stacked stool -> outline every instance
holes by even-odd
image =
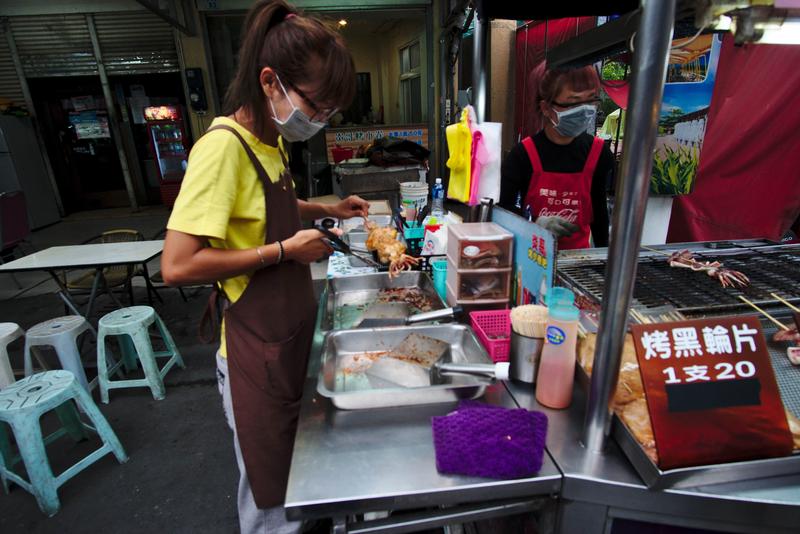
[[[29,478],[25,480],[11,469],[11,460],[0,454],[0,477],[5,485],[9,479],[34,495],[41,510],[49,516],[54,515],[60,508],[57,489],[78,473],[108,453],[113,453],[120,463],[127,461],[127,456],[120,442],[84,387],[80,384],[72,372],[58,370],[39,373],[25,378],[0,391],[0,422],[6,423],[11,427]],[[57,476],[53,475],[45,450],[47,444],[68,432],[74,438],[83,436],[87,430],[96,433],[102,441],[102,446]],[[65,427],[44,438],[39,421],[42,414],[56,409]],[[75,410],[73,402],[86,414],[93,426],[83,423]]]
[[[155,400],[162,400],[165,396],[164,377],[175,364],[184,369],[184,363],[171,335],[161,319],[150,306],[134,306],[114,311],[101,318],[99,322],[97,346],[98,371],[101,399],[103,403],[109,403],[109,390],[116,388],[149,387]],[[122,360],[127,370],[135,369],[139,361],[142,366],[146,378],[110,381],[106,355],[106,338],[110,336],[119,336],[122,350]],[[149,330],[154,324],[166,346],[167,350],[156,352],[152,347]],[[157,358],[169,358],[163,367],[159,369]]]
[[[7,349],[8,345],[26,334],[17,323],[0,323],[0,390],[16,381],[10,362]]]
[[[88,392],[90,387],[82,363],[77,341],[78,337],[90,328],[89,324],[83,316],[71,315],[56,318],[40,323],[30,328],[26,334],[24,358],[25,376],[31,376],[33,371],[31,357],[31,351],[32,347],[49,346],[54,348],[63,369],[73,373],[81,386]]]

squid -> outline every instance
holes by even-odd
[[[366,242],[367,251],[376,251],[380,262],[385,264],[389,263],[389,274],[390,278],[396,277],[399,273],[410,270],[419,263],[420,259],[406,254],[406,245],[397,239],[398,230],[390,227],[383,227],[378,225],[372,221],[365,219],[365,227],[369,233]]]
[[[723,267],[721,262],[716,261],[712,262],[707,261],[701,262],[694,258],[692,253],[688,250],[684,250],[670,255],[667,261],[671,267],[687,268],[696,271],[704,272],[709,276],[718,280],[721,284],[723,288],[732,287],[745,287],[749,285],[750,280],[744,273]]]

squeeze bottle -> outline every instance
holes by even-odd
[[[580,312],[574,305],[574,293],[568,290],[563,290],[567,293],[557,292],[558,300],[551,291],[548,301],[548,317],[545,335],[545,340],[540,359],[536,387],[536,400],[544,406],[556,409],[566,408],[571,404],[576,358],[576,344],[579,316]]]

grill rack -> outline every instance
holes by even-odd
[[[751,308],[739,299],[740,295],[762,306],[782,305],[769,294],[773,292],[794,303],[800,302],[800,246],[774,246],[773,247],[738,249],[733,251],[708,253],[693,251],[699,261],[720,261],[725,268],[741,271],[750,278],[751,284],[744,288],[723,288],[718,280],[703,273],[680,268],[670,267],[665,256],[651,254],[639,259],[632,303],[632,308],[644,314],[661,313],[665,307],[673,309],[687,316],[699,316],[713,314],[751,312]],[[590,260],[559,265],[558,274],[564,284],[601,303],[606,266],[606,260]],[[673,250],[665,249],[664,254],[670,254]]]

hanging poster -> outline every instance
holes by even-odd
[[[651,182],[651,193],[658,195],[677,195],[691,193],[699,165],[700,156],[719,58],[722,41],[719,35],[714,34],[673,40],[658,129]]]
[[[84,111],[80,112],[71,112],[69,115],[70,124],[74,127],[77,139],[82,140],[89,139],[110,138],[110,132],[107,114],[102,111]]]
[[[375,140],[385,137],[392,137],[411,141],[428,148],[428,130],[426,125],[422,124],[417,125],[356,127],[338,128],[329,128],[325,131],[328,159],[328,163],[334,164],[334,159],[332,153],[333,148],[337,147],[354,149],[354,154],[360,147],[369,145]]]

